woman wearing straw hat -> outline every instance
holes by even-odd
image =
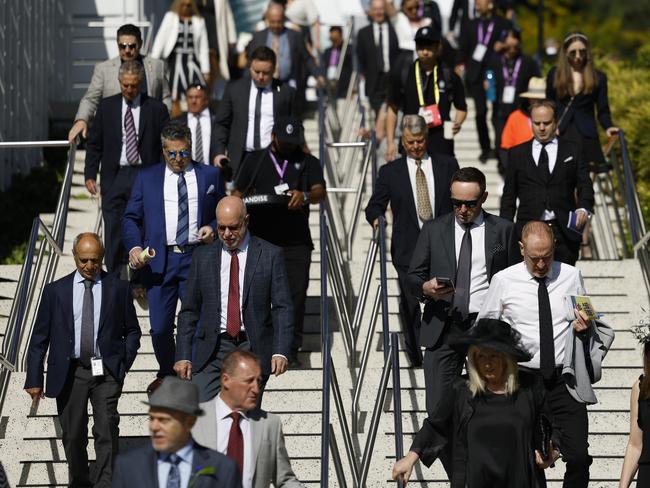
[[[450,479],[452,488],[482,488],[488,486],[498,486],[502,488],[546,487],[543,471],[559,456],[550,439],[550,423],[544,411],[544,393],[542,388],[519,387],[517,362],[528,361],[531,356],[519,343],[520,335],[505,322],[494,319],[481,319],[464,335],[450,339],[450,344],[457,348],[467,349],[467,379],[459,378],[446,405],[432,417],[427,418],[414,440],[409,452],[393,466],[392,479],[400,478],[407,483],[417,459],[429,466],[438,458],[447,445],[451,442],[452,464]]]

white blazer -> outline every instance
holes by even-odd
[[[226,80],[230,79],[229,67],[228,66],[229,45],[237,43],[237,34],[233,14],[230,6],[228,0],[215,0],[215,11],[219,57],[219,66],[221,77]]]
[[[167,59],[172,52],[176,44],[178,36],[178,31],[179,17],[176,13],[169,11],[165,15],[155,38],[152,48],[150,56],[159,59]],[[193,37],[195,56],[199,64],[202,73],[210,73],[209,51],[207,31],[204,19],[200,16],[192,16],[191,22],[191,26]]]

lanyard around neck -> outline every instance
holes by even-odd
[[[420,67],[419,60],[416,60],[415,67],[416,85],[420,107],[425,105],[421,80]],[[434,89],[434,99],[436,106],[439,102],[439,89],[437,81],[437,66],[438,65],[434,66],[433,75],[434,79],[433,83]]]
[[[489,23],[487,31],[484,36],[482,21],[478,21],[478,33],[477,38],[479,44],[488,45],[490,41],[495,24],[493,20]]]
[[[278,164],[278,160],[277,159],[271,150],[269,150],[269,154],[271,158],[275,168],[279,176],[281,181],[283,181],[284,175],[288,166],[288,161],[284,159],[282,167]]]
[[[504,55],[502,62],[504,80],[506,85],[515,86],[517,81],[522,62],[522,57],[520,56],[515,63],[511,76],[508,71],[507,66],[507,60]]]

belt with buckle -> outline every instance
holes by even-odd
[[[183,246],[175,245],[169,245],[167,246],[167,250],[174,253],[183,254],[190,252],[196,247],[200,245],[199,243],[194,243],[192,244],[188,244]]]
[[[219,334],[220,339],[232,342],[239,343],[248,341],[248,337],[245,331],[240,331],[237,336],[234,337],[229,334],[226,332]]]

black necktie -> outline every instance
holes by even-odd
[[[378,48],[378,67],[380,73],[385,73],[384,54],[383,56],[384,51],[383,28],[383,22],[382,24],[378,24],[379,34],[378,38],[379,40],[377,48]]]
[[[254,136],[253,145],[255,150],[261,149],[261,107],[263,88],[258,88],[258,92],[256,98],[255,104],[254,119]]]
[[[92,288],[94,280],[84,279],[84,291],[82,309],[80,344],[80,363],[87,367],[90,365],[90,360],[93,356],[95,347],[94,332],[94,302]]]
[[[539,283],[538,288],[539,324],[540,340],[540,370],[544,378],[548,380],[553,376],[555,365],[554,336],[553,331],[553,322],[548,292],[545,278],[534,278]]]
[[[538,167],[541,177],[544,182],[548,182],[551,175],[550,170],[548,152],[547,154],[546,145],[549,143],[541,143],[541,148],[539,157],[538,162]]]
[[[469,308],[471,281],[472,242],[471,235],[471,231],[472,223],[464,224],[465,230],[461,243],[456,276],[455,291],[453,303],[453,307],[461,314],[464,320],[469,313]]]

